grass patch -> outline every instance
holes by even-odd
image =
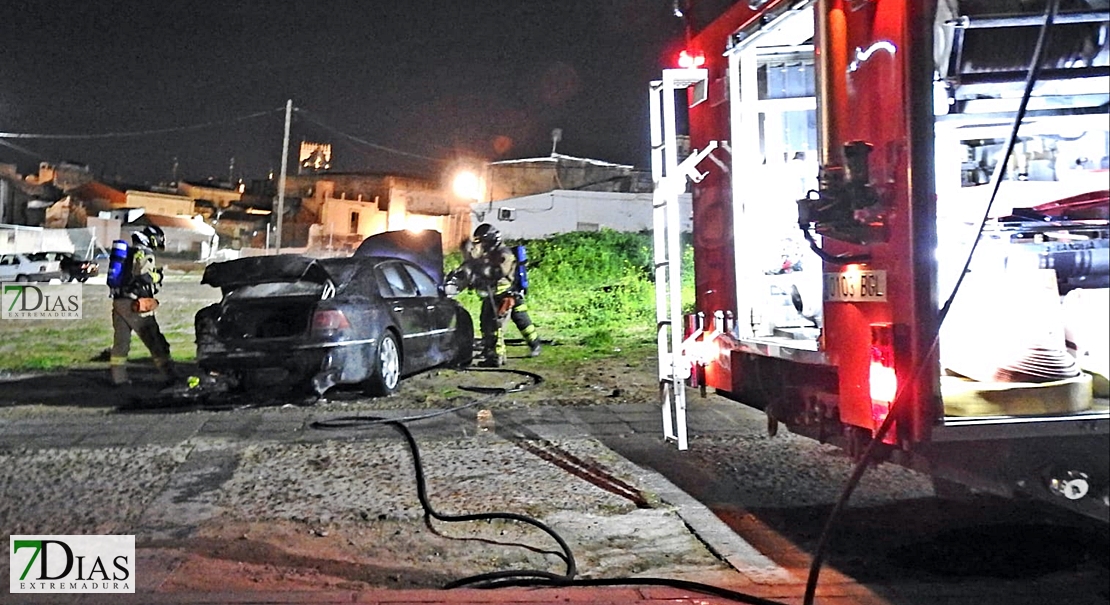
[[[105,285],[85,284],[82,291],[83,306],[81,319],[67,320],[5,320],[0,323],[0,370],[43,370],[89,366],[98,364],[93,360],[112,345],[111,303]],[[171,346],[171,355],[175,360],[188,362],[195,359],[195,342],[193,318],[198,309],[218,299],[218,290],[199,286],[192,282],[168,283],[159,297],[163,304],[156,315],[164,335]],[[137,336],[132,334],[130,360],[150,359],[149,353]],[[179,300],[175,293],[187,288],[191,294]],[[199,291],[200,296],[192,296]]]
[[[543,338],[574,345],[593,355],[607,355],[655,346],[655,290],[651,233],[629,233],[603,230],[599,232],[577,232],[558,235],[547,239],[508,241],[508,245],[524,244],[528,250],[530,287],[528,294],[529,313]],[[692,307],[694,292],[692,248],[686,244],[683,260],[683,298]],[[458,298],[477,319],[481,301],[474,293],[466,293]],[[448,267],[456,267],[462,258],[456,252],[449,257]],[[515,328],[508,326],[507,336],[516,337]]]

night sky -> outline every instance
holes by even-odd
[[[153,135],[69,140],[24,138],[0,140],[0,162],[17,163],[25,173],[41,161],[86,163],[95,174],[139,184],[171,180],[176,156],[181,180],[259,178],[279,169],[285,102],[291,98],[296,109],[292,128],[291,171],[300,139],[333,143],[333,171],[394,171],[435,176],[460,155],[492,160],[548,155],[554,127],[563,130],[557,152],[649,167],[647,88],[682,42],[682,25],[668,0],[503,0],[482,2],[474,0],[332,0],[324,2],[183,0],[62,2],[7,0],[0,25],[0,133],[95,135],[216,125]]]

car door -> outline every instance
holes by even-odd
[[[452,301],[444,296],[433,278],[418,266],[410,263],[404,263],[404,267],[416,286],[418,295],[423,303],[427,318],[426,328],[430,345],[428,356],[429,365],[437,365],[452,360],[455,348],[454,335],[457,318],[456,308]]]
[[[14,255],[4,255],[0,257],[0,281],[14,281],[17,275],[18,269],[18,264]]]
[[[401,343],[405,372],[410,372],[429,367],[429,351],[434,343],[428,328],[429,316],[426,304],[410,274],[404,267],[405,263],[398,260],[380,263],[376,268],[381,294],[395,323],[401,330]]]

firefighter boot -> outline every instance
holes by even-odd
[[[504,352],[496,347],[489,347],[483,346],[480,354],[481,358],[478,364],[481,367],[490,367],[494,368],[506,365],[506,356]]]
[[[109,361],[110,365],[110,377],[111,383],[115,386],[122,386],[130,383],[126,366],[127,358],[125,357],[112,356]]]
[[[479,367],[496,368],[504,366],[507,363],[504,355],[491,354],[483,358],[479,363]]]
[[[536,357],[540,354],[542,347],[540,339],[535,326],[531,324],[525,313],[520,319],[522,320],[517,324],[529,348],[529,357]]]
[[[498,354],[495,346],[490,346],[484,342],[480,354],[481,360],[476,364],[480,367],[499,367],[504,364],[504,360],[502,356]]]
[[[506,345],[502,330],[498,329],[495,334],[488,334],[483,337],[482,360],[479,365],[483,367],[500,367],[506,365]]]
[[[159,379],[162,384],[168,386],[176,380],[177,374],[174,363],[171,358],[155,358],[154,363],[159,373]]]

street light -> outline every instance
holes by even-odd
[[[452,191],[459,197],[467,200],[476,201],[481,201],[483,196],[484,186],[483,179],[474,171],[468,169],[458,170],[454,176],[452,182]]]

